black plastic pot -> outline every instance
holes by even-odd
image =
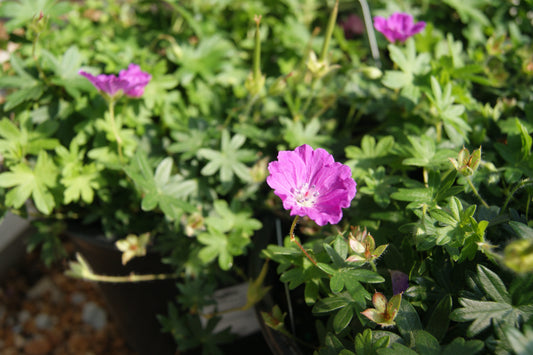
[[[255,311],[258,318],[263,336],[271,351],[275,355],[303,355],[304,353],[296,341],[292,338],[268,326],[262,319],[261,312],[270,313],[274,305],[287,306],[286,301],[285,285],[281,283],[275,270],[275,263],[270,262],[268,274],[265,280],[264,285],[272,287],[265,297],[255,305]],[[265,260],[260,255],[261,250],[267,247],[267,244],[276,244],[276,224],[279,219],[272,215],[262,218],[263,229],[254,236],[254,246],[250,258],[250,269],[254,279],[259,274]],[[282,231],[288,230],[288,226],[284,225]]]
[[[166,280],[148,281],[129,283],[111,283],[99,282],[98,285],[108,306],[109,311],[123,334],[129,346],[140,355],[170,355],[175,353],[176,345],[170,333],[161,333],[161,325],[155,316],[167,313],[167,304],[175,298],[176,294],[175,280]],[[124,266],[121,262],[121,252],[100,234],[82,231],[71,228],[67,234],[73,242],[77,250],[87,261],[94,272],[98,274],[119,276],[133,273],[140,274],[153,274],[170,272],[169,267],[161,263],[159,254],[148,251],[146,256],[132,259]]]

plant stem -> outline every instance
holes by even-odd
[[[369,263],[373,271],[377,273],[377,268],[373,260],[372,260],[370,261],[369,262]]]
[[[122,147],[122,140],[120,136],[119,135],[114,113],[115,100],[110,98],[109,103],[109,114],[113,132],[114,135],[117,143],[117,147],[119,158],[121,163],[123,162]]]
[[[358,0],[362,9],[365,26],[367,35],[371,50],[372,56],[377,67],[380,68],[381,66],[379,51],[375,35],[372,18],[370,13],[370,9],[366,0]]]
[[[291,241],[295,243],[301,250],[310,261],[316,266],[317,266],[317,262],[310,256],[300,243],[295,237],[294,234],[294,230],[296,225],[299,218],[299,216],[296,216],[291,226],[290,233],[290,237]]]
[[[253,77],[256,82],[261,79],[261,51],[260,28],[260,24],[262,16],[260,15],[255,15],[254,20],[256,24],[256,29],[254,38],[255,40],[254,52],[253,65]]]
[[[169,279],[178,278],[178,276],[174,274],[150,274],[138,275],[133,273],[128,275],[120,276],[101,275],[92,273],[88,274],[84,274],[83,279],[90,281],[112,283],[122,283],[139,282],[160,280],[164,280]]]
[[[331,13],[329,19],[327,26],[326,32],[323,45],[319,59],[323,63],[326,59],[326,57],[331,37],[336,24],[337,14],[338,12],[339,0],[336,0],[335,4]]]
[[[507,206],[514,195],[518,190],[530,184],[533,184],[533,179],[531,178],[527,178],[517,183],[517,184],[513,189],[507,198],[502,207],[500,211],[500,215],[504,212],[507,207]]]
[[[35,63],[39,76],[47,85],[49,84],[48,79],[45,74],[40,64],[37,56],[36,49],[39,39],[40,35],[41,34],[37,32],[33,40],[32,45],[32,57]]]
[[[485,201],[480,195],[475,187],[472,182],[470,178],[467,178],[467,181],[472,190],[474,194],[480,201],[483,205],[483,206],[488,208],[489,206]]]

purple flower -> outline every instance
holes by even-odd
[[[269,186],[274,189],[274,193],[282,199],[284,209],[291,210],[290,215],[307,216],[321,226],[328,223],[335,224],[339,222],[342,217],[342,208],[348,208],[356,193],[356,184],[352,177],[351,170],[348,166],[335,162],[333,156],[323,149],[314,149],[308,145],[303,145],[292,151],[279,151],[278,160],[269,163],[268,168],[270,174],[266,180]]]
[[[396,270],[389,270],[393,291],[393,295],[400,294],[398,293],[403,293],[409,286],[408,280],[408,275],[400,271]]]
[[[95,76],[80,69],[79,74],[84,76],[99,90],[106,93],[112,97],[116,95],[121,90],[126,96],[137,98],[143,95],[145,87],[151,79],[151,75],[145,72],[141,71],[139,66],[135,64],[130,64],[128,69],[119,71],[119,76],[102,74]]]
[[[425,27],[425,22],[421,21],[415,24],[411,15],[404,13],[393,13],[388,19],[378,16],[374,17],[374,27],[386,37],[389,41],[393,43],[396,41],[404,42],[408,38],[422,31]]]

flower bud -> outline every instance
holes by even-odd
[[[362,73],[369,79],[373,80],[381,78],[383,74],[381,70],[379,68],[370,66],[371,67],[365,67],[361,69]]]
[[[512,242],[505,247],[503,254],[503,261],[505,265],[516,272],[520,273],[533,272],[533,239],[521,239]]]
[[[478,168],[480,164],[481,160],[481,147],[473,151],[471,155],[467,148],[463,148],[459,153],[457,159],[449,158],[450,161],[456,170],[465,177],[473,175]]]

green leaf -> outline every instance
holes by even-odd
[[[512,347],[512,349],[516,355],[528,355],[533,353],[533,331],[531,327],[525,325],[524,329],[524,333],[521,333],[519,329],[513,327],[509,327],[504,330],[505,335]]]
[[[533,239],[533,228],[529,227],[526,225],[522,223],[515,221],[509,221],[509,225],[517,235],[519,238],[528,239]]]
[[[40,11],[43,11],[44,15],[54,18],[58,18],[70,9],[70,4],[61,2],[56,4],[56,0],[23,0],[19,1],[6,1],[0,3],[0,16],[10,20],[4,25],[9,32],[17,28],[23,27],[29,23],[34,17],[38,16]]]
[[[5,105],[3,109],[6,111],[10,111],[11,110],[22,103],[28,101],[32,101],[36,100],[40,98],[44,92],[45,88],[41,83],[36,83],[34,86],[24,87],[17,90],[7,96]]]
[[[371,283],[380,283],[385,281],[385,280],[382,276],[375,272],[370,270],[362,269],[349,269],[345,271],[346,276],[350,277],[362,282]]]
[[[336,294],[341,293],[344,288],[345,281],[343,275],[339,272],[335,272],[332,276],[330,280],[330,286],[331,292],[335,293]]]
[[[438,341],[442,340],[446,333],[450,322],[449,317],[451,311],[452,305],[452,300],[451,295],[447,294],[441,298],[437,305],[432,311],[430,316],[425,330],[432,334]]]
[[[346,297],[340,296],[332,296],[325,298],[321,299],[316,302],[311,311],[315,314],[322,314],[331,312],[349,305],[350,301]]]
[[[198,254],[198,257],[206,264],[218,257],[220,268],[228,271],[232,264],[233,259],[228,250],[228,239],[226,235],[215,229],[210,228],[207,232],[199,234],[197,238],[199,242],[205,245]]]
[[[412,305],[406,300],[402,299],[399,312],[398,313],[395,320],[398,329],[404,338],[409,338],[411,333],[423,329],[422,324],[418,315],[418,314]]]
[[[323,243],[323,247],[329,256],[335,267],[342,267],[345,263],[345,258],[338,254],[338,252],[328,244],[327,243]],[[346,252],[347,254],[347,249]]]
[[[461,322],[474,320],[468,329],[467,335],[471,337],[476,335],[491,325],[491,319],[501,319],[512,313],[513,308],[510,304],[495,302],[477,301],[464,298],[460,298],[459,301],[462,307],[463,308],[456,309],[451,313],[450,318],[453,320]]]
[[[240,149],[245,141],[245,137],[239,134],[237,134],[230,139],[228,130],[222,131],[221,150],[219,151],[207,148],[199,149],[198,156],[210,161],[201,169],[202,175],[209,176],[214,175],[218,170],[221,183],[232,184],[234,174],[243,181],[251,181],[251,176],[248,167],[242,163],[251,161],[255,159],[255,155],[252,151]]]
[[[511,298],[505,286],[502,281],[498,276],[498,275],[489,269],[482,265],[478,265],[477,270],[478,276],[482,287],[487,294],[493,301],[511,304]]]
[[[353,318],[354,314],[354,310],[352,306],[346,306],[342,308],[335,314],[335,315],[333,319],[333,328],[336,334],[338,334],[348,327],[348,326]]]
[[[391,347],[389,348],[382,348],[377,350],[377,354],[380,355],[417,355],[419,354],[415,351],[409,348],[404,345],[397,343],[393,343]]]
[[[375,137],[370,135],[365,135],[362,139],[360,148],[356,146],[349,146],[345,148],[346,155],[349,160],[345,163],[353,169],[353,175],[356,176],[364,177],[368,175],[370,171],[375,170],[384,165],[392,162],[394,159],[393,149],[395,142],[392,136],[381,137],[377,143]]]
[[[356,354],[361,355],[372,355],[375,353],[373,345],[372,336],[372,331],[369,329],[365,329],[362,333],[358,333],[355,338],[355,348]]]
[[[94,163],[89,165],[81,166],[78,172],[62,178],[61,183],[65,185],[66,188],[64,192],[64,203],[66,204],[79,201],[80,199],[87,203],[93,203],[94,191],[100,188],[100,175]]]
[[[480,340],[472,340],[466,341],[462,338],[456,338],[449,344],[445,346],[442,350],[441,355],[474,355],[478,353],[483,350],[484,346],[484,342]]]
[[[169,219],[174,220],[179,218],[183,212],[191,212],[195,210],[186,200],[189,194],[195,191],[195,182],[185,180],[178,174],[170,177],[170,170],[172,166],[171,158],[167,158],[160,162],[154,174],[149,164],[146,154],[138,150],[130,165],[124,170],[140,189],[144,196],[141,204],[141,208],[146,211],[154,210],[158,205]]]
[[[285,117],[281,117],[280,122],[283,127],[283,137],[289,144],[292,148],[305,144],[315,147],[324,145],[330,138],[326,135],[320,134],[321,129],[320,120],[316,119],[312,119],[306,126],[302,121],[290,119]]]
[[[467,24],[471,22],[476,22],[484,26],[489,26],[490,22],[484,13],[483,9],[483,5],[488,4],[488,0],[472,0],[468,1],[454,0],[444,0],[444,2],[453,8],[457,11],[463,23]]]
[[[227,232],[232,231],[240,234],[246,237],[250,237],[254,232],[262,227],[261,222],[256,219],[252,218],[252,212],[250,209],[242,207],[238,204],[234,203],[230,206],[225,200],[217,200],[213,203],[214,213],[209,216],[204,220],[206,224],[223,232]]]
[[[440,346],[438,340],[429,333],[425,331],[419,330],[414,332],[415,347],[418,353],[422,355],[432,355],[440,353]]]
[[[45,151],[41,151],[38,156],[35,166],[33,170],[27,165],[22,163],[13,167],[10,171],[0,174],[0,187],[12,188],[6,193],[6,205],[16,208],[20,208],[31,195],[36,207],[39,211],[47,215],[51,213],[55,205],[55,201],[51,189],[56,186],[57,169],[54,163]]]

